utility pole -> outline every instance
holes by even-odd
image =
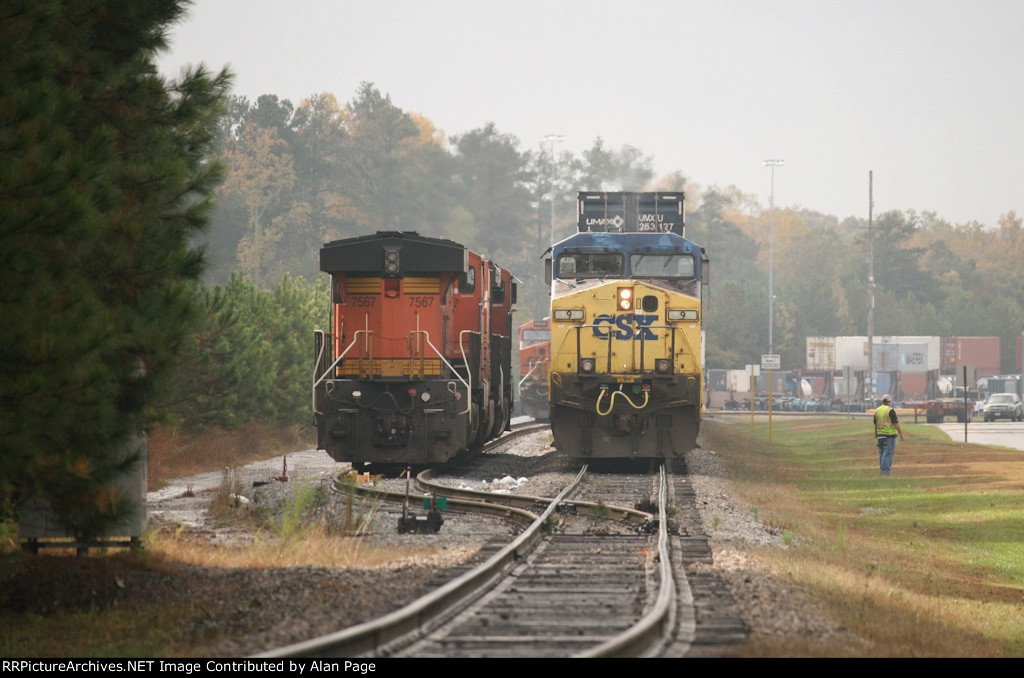
[[[868,293],[868,314],[867,321],[868,343],[868,373],[865,388],[865,399],[873,399],[875,392],[873,374],[873,335],[874,287],[875,283],[873,273],[873,230],[872,226],[873,212],[873,171],[869,171],[869,202],[868,225],[869,256]]]
[[[763,164],[771,168],[770,218],[769,266],[769,344],[768,353],[773,355],[773,330],[774,308],[773,277],[774,266],[773,261],[774,221],[775,212],[774,207],[774,175],[775,167],[783,165],[784,160],[780,159],[768,159],[763,161]]]
[[[552,168],[550,202],[550,247],[553,249],[555,241],[554,231],[555,225],[555,199],[556,197],[554,183],[555,179],[554,172],[554,168],[556,163],[555,154],[555,144],[565,142],[565,136],[560,134],[548,134],[543,137],[543,142],[548,144],[549,150],[551,157]]]

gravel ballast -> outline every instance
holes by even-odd
[[[496,528],[480,526],[481,519],[448,515],[440,532],[429,535],[399,535],[394,527],[398,509],[390,508],[378,514],[379,524],[362,538],[378,543],[428,549],[432,555],[369,569],[345,567],[313,567],[260,570],[242,569],[192,572],[187,582],[167,582],[167,589],[193,592],[208,601],[207,609],[193,623],[191,648],[182,652],[196,656],[241,656],[259,653],[358,623],[396,609],[439,584],[448,568],[463,566]],[[863,641],[831,621],[813,597],[782,579],[758,553],[766,549],[789,549],[781,533],[760,523],[754,510],[734,496],[723,465],[714,451],[696,448],[685,456],[714,560],[708,567],[726,584],[750,632],[749,647],[784,647],[790,638],[796,647],[816,646],[822,648],[819,656],[858,656],[863,650]],[[249,501],[267,505],[290,495],[300,483],[327,483],[346,466],[334,462],[324,452],[310,451],[288,455],[288,481],[271,481],[252,489],[250,479],[281,476],[282,459],[235,471],[251,488],[240,492]],[[552,497],[570,476],[562,464],[545,465],[552,457],[548,437],[529,436],[511,444],[500,456],[503,474],[523,483],[514,492]],[[210,492],[195,492],[195,479],[191,480],[193,497],[176,496],[173,488],[149,495],[150,520],[155,524],[181,524],[212,539],[222,538],[203,516]],[[475,483],[494,487],[495,477],[480,476]],[[226,530],[224,539],[244,540],[244,536]],[[189,481],[175,481],[179,489]],[[218,484],[224,474],[215,474]],[[491,476],[493,468],[481,472]]]

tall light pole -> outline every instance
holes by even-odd
[[[551,189],[550,196],[550,246],[553,247],[555,241],[554,237],[555,217],[555,203],[554,174],[552,173]],[[564,142],[566,136],[558,134],[548,134],[543,137],[542,143],[547,143],[551,157],[552,169],[555,163],[554,144]]]
[[[774,223],[774,174],[776,166],[783,166],[784,160],[780,159],[765,159],[762,164],[771,168],[770,220],[769,270],[769,287],[768,291],[769,297],[769,354],[773,354],[773,329],[774,307],[773,280],[773,272],[774,266],[773,259]]]
[[[868,344],[867,348],[868,354],[868,372],[865,387],[865,399],[873,400],[875,392],[873,373],[874,368],[873,359],[873,343],[874,335],[873,318],[875,302],[874,295],[875,280],[873,274],[873,171],[869,171],[869,200],[868,223],[868,241],[869,245],[868,260],[869,267],[868,276],[868,314],[867,318]]]

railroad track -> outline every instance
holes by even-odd
[[[502,547],[495,540],[485,561],[449,580],[428,595],[384,617],[319,638],[264,653],[260,657],[420,657],[717,656],[728,653],[728,648],[745,639],[746,630],[721,582],[701,570],[712,558],[681,460],[652,474],[592,474],[585,466],[555,498],[513,494],[495,495],[435,482],[433,469],[416,476],[417,491],[445,495],[449,511],[485,512],[521,526],[521,532]],[[405,501],[404,491],[361,488],[384,494],[387,501]],[[539,427],[523,427],[518,435],[526,435]]]

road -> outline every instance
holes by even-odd
[[[228,469],[204,473],[189,477],[170,480],[164,488],[147,493],[147,511],[149,518],[161,523],[183,524],[190,527],[199,528],[205,524],[206,511],[215,491],[227,482],[248,488],[254,482],[273,482],[285,477],[291,482],[316,478],[326,474],[337,473],[348,467],[347,463],[336,462],[323,450],[304,450],[250,464],[237,469],[230,469],[230,475],[226,476]]]
[[[1003,420],[992,422],[976,420],[967,424],[967,442],[976,444],[1008,447],[1015,449],[1024,450],[1024,422],[1012,422]],[[965,423],[948,422],[939,424],[928,424],[937,427],[948,435],[951,440],[965,441]],[[743,421],[751,416],[749,412],[726,411],[715,411],[703,415],[709,418],[717,417],[726,421]],[[787,412],[783,413],[774,413],[773,417],[784,418],[821,416],[822,415]],[[900,414],[900,423],[915,423],[913,414]],[[763,422],[768,418],[767,413],[759,411],[754,416],[756,421]],[[860,417],[870,419],[870,413],[856,413],[837,416]],[[923,413],[916,423],[924,423]]]
[[[1024,450],[1024,422],[1012,422],[1006,421],[986,422],[974,421],[966,424],[966,442],[977,444],[1000,446]],[[942,423],[934,424],[948,435],[951,440],[965,441],[965,423]],[[905,421],[913,421],[911,417]]]

